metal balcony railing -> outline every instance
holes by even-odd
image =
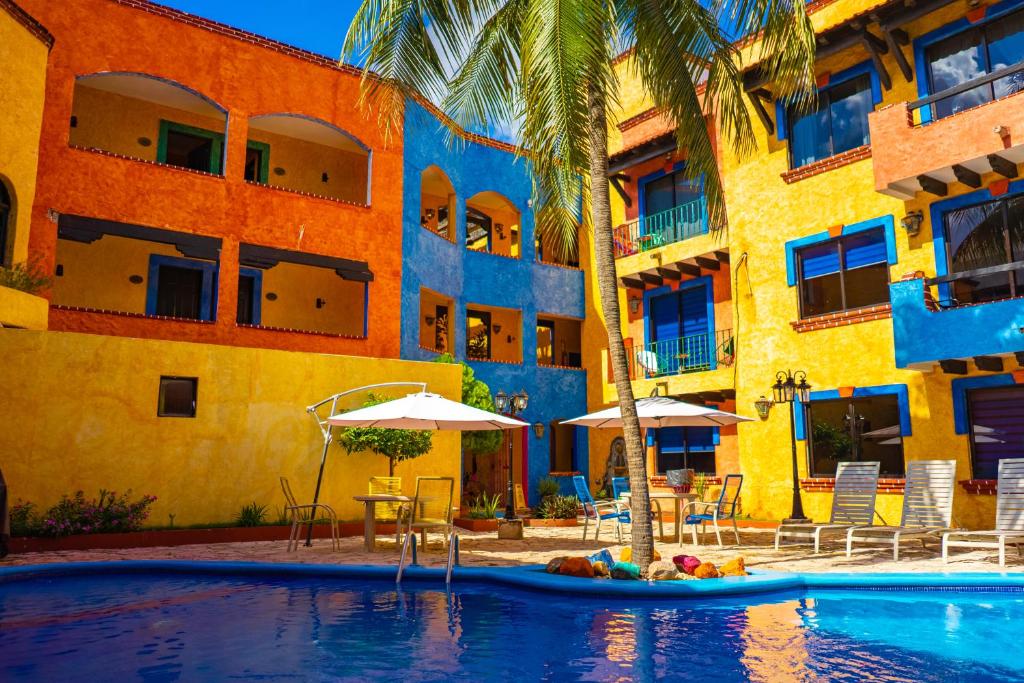
[[[613,233],[614,250],[616,258],[627,256],[688,239],[709,232],[705,199],[700,198],[661,212],[627,223],[616,228]]]
[[[735,341],[731,328],[717,331],[642,344],[626,345],[627,360],[631,379],[645,379],[705,371],[710,370],[720,365],[731,365],[735,356]]]
[[[979,76],[947,89],[911,102],[908,106],[911,113],[920,110],[914,125],[923,125],[958,112],[955,111],[940,111],[938,105],[954,97],[968,92],[983,89],[987,90],[976,94],[985,99],[976,103],[980,105],[1003,98],[1024,89],[1024,61]],[[997,81],[1003,81],[998,92],[995,88]]]

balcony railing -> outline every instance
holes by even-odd
[[[936,303],[942,308],[952,308],[1020,297],[1024,294],[1024,261],[1016,261],[1011,263],[979,268],[927,279],[924,283],[928,286],[939,286],[939,296]]]
[[[646,344],[626,345],[627,360],[631,379],[645,379],[712,370],[719,365],[731,365],[735,356],[735,342],[731,328],[712,332],[653,342]]]
[[[990,73],[984,74],[942,91],[911,102],[908,107],[912,113],[919,110],[919,115],[914,125],[922,125],[955,113],[954,110],[941,115],[936,109],[936,105],[956,96],[988,86],[988,99],[976,104],[984,104],[1018,92],[1024,87],[1024,61],[998,69]],[[1005,79],[1010,80],[1005,86],[1006,91],[997,95],[994,89],[996,82]]]
[[[701,198],[625,224],[615,229],[613,233],[615,258],[627,256],[688,239],[708,232],[706,201]]]

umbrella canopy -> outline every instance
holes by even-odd
[[[712,408],[691,404],[668,397],[658,396],[638,399],[636,403],[640,426],[644,428],[677,427],[719,427],[753,420],[752,419]],[[561,422],[565,424],[596,428],[618,428],[622,426],[622,418],[619,406],[613,407]]]
[[[398,429],[476,431],[520,428],[528,426],[526,422],[469,406],[432,393],[422,392],[383,403],[331,416],[327,420],[328,424],[339,427],[388,428]]]

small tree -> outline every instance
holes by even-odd
[[[462,402],[472,407],[496,413],[496,407],[490,389],[487,384],[475,378],[475,374],[471,367],[464,363],[459,363],[462,368]],[[467,452],[484,454],[496,452],[502,443],[502,432],[498,430],[489,431],[474,431],[462,433],[462,448]],[[437,357],[434,362],[452,364],[458,363],[450,354],[444,353]]]
[[[346,428],[341,432],[339,443],[348,453],[368,451],[388,457],[389,467],[389,476],[394,476],[395,463],[425,455],[431,449],[432,435],[430,431],[380,428]],[[370,394],[363,407],[372,406],[392,400]]]

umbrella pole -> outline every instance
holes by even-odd
[[[310,518],[305,546],[312,547],[312,538],[317,505],[323,477],[327,455],[332,438],[331,428],[329,426],[325,432],[324,441],[324,445],[313,501],[313,507],[310,512]]]
[[[688,441],[687,428],[682,426],[682,431],[684,451],[684,456],[683,469],[685,470],[689,469],[688,464]]]

